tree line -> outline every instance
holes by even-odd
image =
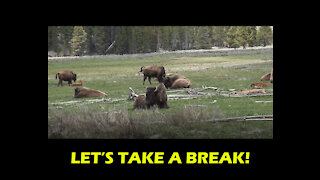
[[[195,49],[209,49],[215,47],[243,48],[257,46],[265,46],[273,43],[273,29],[269,26],[48,26],[48,51],[55,52],[58,56],[69,55],[75,55],[79,56],[84,55],[124,54],[157,52],[163,50],[169,51]]]

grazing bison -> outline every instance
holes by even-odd
[[[144,76],[143,83],[144,86],[145,82],[145,81],[148,76],[149,83],[151,84],[151,77],[155,77],[158,78],[159,82],[163,82],[163,78],[166,76],[164,67],[159,65],[151,65],[153,66],[148,66],[146,67],[142,66],[140,72],[142,72]]]
[[[191,84],[189,80],[187,79],[178,79],[174,81],[171,87],[171,89],[184,88],[190,88]]]
[[[56,76],[56,80],[59,77],[58,87],[60,84],[62,87],[62,81],[68,81],[68,83],[69,87],[72,82],[72,79],[75,83],[77,76],[78,75],[69,70],[65,70],[65,71],[57,73]]]
[[[148,87],[146,91],[146,105],[148,109],[153,106],[156,105],[159,107],[157,108],[169,108],[169,106],[167,104],[167,98],[166,89],[163,83],[161,83],[156,87]]]
[[[144,94],[140,94],[142,95],[139,95],[136,97],[135,98],[133,106],[133,109],[146,109],[147,105],[146,104],[146,95]]]
[[[80,88],[76,87],[78,88],[75,88],[75,91],[74,98],[79,98],[92,97],[107,96],[107,94],[98,90],[96,90],[84,87]]]

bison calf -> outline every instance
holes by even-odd
[[[257,88],[268,87],[269,85],[265,83],[261,82],[256,82],[254,83],[253,83],[249,86],[252,88]]]
[[[77,76],[78,75],[69,70],[65,70],[65,71],[57,73],[56,76],[56,80],[59,77],[58,87],[60,84],[62,87],[62,81],[68,81],[68,83],[69,87],[72,82],[72,79],[75,83]]]
[[[75,88],[75,91],[74,98],[79,98],[92,97],[107,96],[107,94],[98,90],[91,89],[89,88],[83,87],[81,88]]]
[[[147,108],[149,108],[157,104],[158,108],[169,108],[169,106],[167,104],[167,96],[165,87],[163,83],[161,83],[156,87],[148,87],[146,91],[146,104]]]
[[[71,86],[83,86],[83,83],[81,79],[78,83],[72,83]]]

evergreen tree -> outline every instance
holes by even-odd
[[[227,34],[226,27],[224,26],[213,26],[212,29],[212,37],[213,43],[215,46],[222,47],[224,46],[224,41],[225,43],[227,38]]]
[[[254,35],[252,30],[250,26],[238,26],[237,28],[236,35],[236,39],[238,43],[238,44],[243,46],[243,48],[244,50],[249,42],[254,40]]]
[[[74,26],[74,30],[72,34],[72,39],[70,41],[72,55],[74,55],[78,56],[82,55],[86,53],[86,46],[87,34],[84,30],[82,26]]]
[[[93,55],[91,54],[96,54],[96,50],[94,42],[94,26],[84,26],[84,28],[83,26],[84,30],[87,34],[87,42],[86,40],[87,54]]]
[[[249,47],[252,47],[257,45],[257,38],[256,40],[257,35],[257,31],[256,26],[251,26],[249,27],[250,29],[250,34],[248,39],[248,43]]]
[[[129,46],[128,43],[128,34],[127,27],[125,26],[119,26],[114,30],[116,30],[116,34],[115,41],[116,41],[115,45],[114,50],[116,54],[124,54],[128,53]]]
[[[162,28],[161,26],[162,38],[162,49],[166,50],[170,50],[168,51],[172,50],[171,42],[172,38],[172,26],[163,26]]]
[[[211,32],[210,33],[210,28],[206,26],[200,26],[197,31],[194,44],[196,49],[207,49],[212,47],[210,34]]]
[[[52,50],[53,51],[57,52],[58,44],[58,28],[55,26],[48,26],[48,51]]]
[[[258,45],[264,45],[262,46],[270,45],[273,41],[273,35],[272,30],[270,26],[260,26],[258,31],[257,32],[257,39]]]
[[[227,32],[227,39],[226,39],[228,44],[230,48],[238,48],[239,46],[238,41],[236,39],[237,26],[233,26],[229,27],[229,28]]]
[[[62,55],[70,55],[71,53],[71,48],[70,43],[69,43],[72,37],[72,35],[74,27],[72,26],[59,26],[57,27],[58,29],[58,47],[57,52],[62,52]]]

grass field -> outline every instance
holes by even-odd
[[[107,98],[117,99],[122,98],[127,98],[129,93],[128,87],[132,87],[137,94],[145,93],[145,87],[154,87],[159,83],[152,80],[152,86],[147,80],[145,85],[142,84],[143,76],[133,76],[143,66],[159,64],[164,66],[167,72],[182,75],[190,80],[193,88],[199,88],[203,85],[217,87],[224,90],[232,89],[241,90],[249,90],[251,83],[260,81],[260,77],[271,70],[273,66],[273,53],[264,53],[260,54],[227,56],[215,57],[159,57],[110,59],[104,58],[61,61],[48,61],[48,138],[218,138],[273,138],[273,121],[243,121],[212,123],[204,121],[209,119],[240,116],[273,114],[273,103],[258,103],[254,101],[273,101],[273,96],[232,98],[217,96],[205,96],[194,99],[178,100],[168,100],[169,109],[133,110],[133,101],[121,101],[114,103],[75,104],[55,106],[51,103],[79,100],[74,98],[74,87],[68,86],[66,81],[63,87],[57,87],[58,82],[55,78],[55,74],[63,70],[70,69],[77,74],[77,80],[82,80],[85,87],[97,89],[108,94]],[[273,89],[273,84],[269,83],[268,89]],[[89,99],[102,99],[100,98],[85,98]],[[214,99],[217,103],[211,103]]]

